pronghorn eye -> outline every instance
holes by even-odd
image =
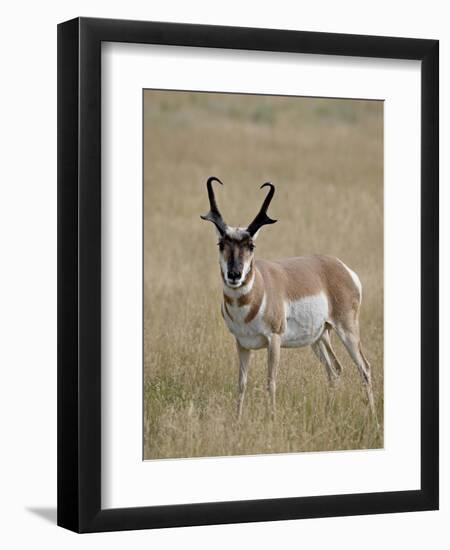
[[[222,251],[224,250],[224,243],[221,241],[218,242],[219,250]]]
[[[253,251],[255,249],[255,245],[253,243],[249,243],[248,247],[250,251]]]

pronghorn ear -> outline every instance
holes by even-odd
[[[259,228],[253,236],[252,235],[252,240],[255,241],[257,239],[260,232],[260,230]]]

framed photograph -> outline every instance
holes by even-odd
[[[430,40],[150,22],[78,18],[58,25],[58,525],[79,532],[89,532],[429,510],[438,509],[438,41]]]

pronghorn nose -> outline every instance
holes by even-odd
[[[228,278],[231,280],[236,280],[241,278],[241,273],[237,271],[231,270],[233,271],[228,271]]]

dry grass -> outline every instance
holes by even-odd
[[[277,419],[271,422],[266,407],[266,351],[253,352],[243,418],[239,426],[236,421],[237,363],[233,338],[226,328],[220,314],[221,288],[214,227],[198,217],[209,209],[204,183],[209,175],[217,175],[226,185],[217,191],[220,208],[227,222],[233,225],[250,223],[265,196],[258,186],[270,179],[278,188],[269,212],[279,223],[261,230],[256,255],[268,259],[314,253],[336,254],[360,275],[364,288],[361,318],[362,341],[373,370],[374,391],[379,419],[383,419],[383,106],[378,102],[146,91],[144,99],[144,458],[184,457],[371,448],[383,447],[382,427],[378,432],[368,412],[358,372],[336,338],[332,339],[345,369],[335,393],[329,390],[324,369],[309,348],[282,351],[278,378]]]

